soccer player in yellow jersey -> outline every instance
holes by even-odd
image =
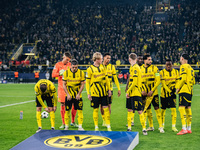
[[[191,129],[192,113],[191,108],[191,104],[193,92],[193,85],[195,84],[195,80],[194,71],[190,65],[188,63],[189,56],[186,54],[182,54],[181,58],[180,56],[180,61],[181,63],[179,75],[180,75],[178,84],[177,88],[176,93],[179,94],[179,110],[181,118],[182,126],[182,130],[176,135],[181,135],[189,133],[190,134],[192,133]],[[187,127],[186,129],[186,125],[187,123]]]
[[[97,52],[93,54],[93,60],[94,64],[90,66],[87,70],[86,81],[86,87],[88,98],[91,102],[91,107],[93,107],[93,118],[95,127],[95,131],[98,131],[98,111],[99,105],[103,106],[105,119],[108,131],[111,131],[110,120],[110,114],[108,106],[108,96],[109,98],[112,94],[111,93],[110,82],[108,78],[107,73],[105,68],[102,64],[102,54],[98,52]],[[107,93],[108,91],[108,95]]]
[[[143,64],[143,56],[142,55],[138,55],[137,58],[137,64],[139,65],[140,69]],[[130,75],[129,76],[126,84],[125,93],[127,91],[129,86],[131,85],[132,79],[130,82]],[[131,122],[131,126],[134,126],[134,118],[135,112],[133,109],[132,113]],[[130,100],[128,99],[130,98],[126,98],[126,107],[127,109],[131,109],[131,106],[129,105],[128,104]],[[129,68],[129,72],[130,74],[130,69]],[[128,123],[126,126],[128,127]],[[146,113],[143,114],[146,115]]]
[[[141,66],[142,78],[142,95],[145,97],[151,97],[153,98],[151,103],[153,104],[156,114],[159,125],[159,127],[160,133],[164,133],[163,126],[162,127],[161,113],[159,107],[159,100],[157,87],[159,86],[160,82],[160,77],[158,68],[156,66],[152,65],[152,60],[151,56],[147,54],[143,57],[144,63],[145,64]],[[154,131],[153,122],[153,118],[151,108],[151,104],[150,104],[146,111],[149,123],[149,129],[148,127],[147,131]]]
[[[67,130],[69,129],[70,111],[72,107],[72,103],[74,105],[74,109],[78,111],[78,130],[84,131],[83,127],[82,129],[83,118],[83,114],[82,110],[83,104],[82,96],[81,94],[83,90],[85,82],[85,77],[84,72],[79,69],[78,68],[78,62],[76,59],[72,59],[74,60],[71,60],[71,68],[67,70],[63,73],[63,88],[66,93],[65,106],[66,111],[65,112],[65,130]]]
[[[171,108],[172,126],[172,131],[177,132],[179,131],[176,128],[176,119],[177,115],[176,110],[176,84],[178,80],[179,74],[178,75],[178,70],[172,68],[172,61],[169,59],[167,59],[166,62],[166,68],[160,71],[161,83],[162,83],[161,92],[161,97],[160,95],[161,101],[161,115],[163,128],[164,128],[165,118],[166,107],[167,108]]]
[[[114,79],[114,81],[118,89],[118,98],[121,94],[121,91],[118,79],[116,73],[115,66],[109,63],[111,59],[111,57],[110,53],[105,53],[104,55],[103,64],[106,69],[109,81],[110,81],[111,90],[112,94],[113,95],[113,91],[112,76]],[[113,96],[110,96],[112,97],[108,97],[109,100],[108,104],[110,115],[111,113],[111,105]],[[105,121],[104,113],[103,108],[101,105],[101,112],[103,120],[103,126],[106,126]]]
[[[34,89],[36,94],[36,115],[38,127],[38,130],[35,132],[39,132],[42,128],[41,117],[41,111],[42,107],[48,112],[50,113],[51,129],[54,130],[55,128],[55,112],[57,108],[57,96],[56,89],[54,85],[51,81],[44,79],[40,79],[36,84]],[[47,107],[44,102],[45,100],[47,104]]]
[[[126,93],[126,97],[129,98],[129,103],[127,104],[131,106],[131,109],[128,109],[128,114],[127,118],[128,126],[128,130],[126,131],[131,131],[131,122],[132,112],[136,110],[137,110],[140,117],[140,121],[143,128],[143,130],[142,130],[144,135],[147,135],[146,124],[145,125],[144,115],[142,109],[143,109],[142,104],[141,86],[142,82],[141,81],[141,72],[140,67],[136,63],[137,59],[137,55],[135,53],[131,53],[129,56],[129,61],[131,65],[130,70],[130,80],[132,80],[131,84],[128,89]]]

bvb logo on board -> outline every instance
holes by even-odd
[[[63,136],[53,137],[46,140],[44,142],[47,146],[59,148],[63,148],[68,149],[66,148],[73,149],[78,149],[85,148],[83,149],[89,148],[93,148],[100,147],[108,145],[112,143],[112,140],[109,138],[101,136],[91,135],[65,135],[67,136]]]

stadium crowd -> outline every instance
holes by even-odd
[[[37,49],[36,56],[31,59],[29,65],[22,65],[18,68],[29,68],[30,65],[53,65],[58,61],[62,59],[62,56],[65,51],[70,51],[74,57],[79,61],[79,64],[91,64],[91,58],[93,53],[97,51],[103,53],[110,52],[112,56],[111,63],[115,65],[117,60],[122,64],[128,64],[128,53],[133,52],[140,54],[150,53],[155,64],[163,64],[166,58],[171,58],[174,63],[178,63],[182,52],[190,54],[189,64],[196,64],[200,62],[200,55],[199,51],[200,45],[200,30],[199,22],[200,15],[199,2],[189,1],[178,1],[174,2],[174,9],[167,12],[168,16],[168,22],[160,25],[155,25],[152,21],[152,17],[156,9],[149,9],[149,7],[139,3],[130,5],[123,4],[119,5],[115,4],[99,4],[99,3],[76,5],[71,2],[55,1],[44,1],[39,0],[35,1],[23,1],[12,3],[13,5],[4,9],[0,19],[1,28],[0,45],[0,54],[1,70],[16,70],[17,67],[9,67],[13,65],[10,60],[12,55],[20,43],[33,43],[38,40],[42,40],[37,45]],[[24,69],[30,73],[34,69]]]

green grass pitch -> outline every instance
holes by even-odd
[[[34,88],[34,84],[1,84],[0,87],[0,146],[1,150],[7,150],[13,147],[24,140],[33,135],[37,129],[36,116],[35,97]],[[136,112],[135,119],[135,125],[132,129],[132,131],[139,131],[139,145],[135,149],[137,150],[144,149],[156,149],[158,150],[163,149],[168,150],[174,149],[189,150],[199,150],[200,144],[200,105],[200,85],[194,85],[194,95],[192,101],[192,111],[193,115],[192,124],[192,129],[193,133],[179,136],[175,133],[171,131],[171,112],[169,108],[166,112],[165,129],[165,134],[159,133],[158,128],[158,124],[156,118],[155,112],[153,109],[153,116],[155,132],[148,132],[148,136],[143,136],[142,134],[141,127],[138,114]],[[127,131],[126,123],[127,125],[127,115],[125,93],[125,85],[121,85],[122,94],[118,99],[117,94],[117,90],[118,89],[114,88],[114,95],[112,107],[111,120],[111,126],[113,131]],[[84,103],[83,109],[84,117],[83,128],[86,130],[94,130],[94,126],[93,122],[92,113],[93,111],[90,105],[85,89],[84,88],[83,95],[83,99]],[[56,112],[56,130],[59,130],[59,126],[61,125],[60,108],[60,103],[58,103],[58,108]],[[43,129],[50,129],[50,122],[49,118],[42,120]],[[180,132],[181,128],[181,121],[179,113],[177,108],[177,128]],[[102,119],[99,114],[99,127],[100,131],[106,131],[106,128],[101,126],[102,124]],[[20,115],[20,111],[23,111],[23,119],[21,120],[19,119]],[[70,127],[70,130],[77,130],[77,128]],[[26,103],[20,103],[22,102],[28,102]],[[18,105],[11,105],[16,104]]]

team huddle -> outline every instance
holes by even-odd
[[[127,131],[131,131],[131,128],[134,124],[134,114],[136,110],[138,112],[142,129],[143,135],[147,135],[147,131],[154,131],[152,110],[151,109],[151,103],[155,110],[160,133],[164,133],[165,117],[166,108],[171,108],[172,126],[172,131],[177,132],[177,135],[192,133],[191,128],[192,113],[191,110],[191,104],[193,92],[193,85],[195,84],[194,71],[187,62],[189,58],[187,54],[183,54],[180,58],[181,65],[180,67],[180,71],[173,69],[171,60],[166,60],[166,68],[160,71],[156,66],[152,65],[152,59],[150,55],[138,56],[133,52],[129,56],[130,65],[128,82],[125,90],[126,94],[126,107],[128,111],[127,116]],[[83,124],[83,107],[82,92],[86,83],[86,92],[93,108],[93,116],[95,131],[99,131],[98,124],[98,111],[100,107],[103,122],[103,126],[106,126],[108,131],[112,131],[111,128],[110,119],[113,90],[112,77],[118,89],[118,97],[122,94],[116,73],[115,66],[109,63],[111,59],[111,55],[109,53],[105,53],[103,57],[99,52],[94,53],[92,58],[94,63],[87,68],[86,78],[84,72],[78,69],[78,61],[73,58],[70,62],[71,56],[67,51],[63,56],[63,60],[55,65],[52,75],[52,77],[58,77],[58,98],[57,98],[56,89],[54,85],[51,81],[43,79],[39,80],[35,86],[37,111],[36,115],[38,126],[37,133],[42,129],[41,116],[41,111],[42,107],[48,112],[50,113],[51,129],[54,130],[55,126],[55,112],[57,108],[57,100],[61,103],[61,110],[62,126],[59,128],[63,128],[68,131],[70,122],[70,111],[71,109],[72,118],[71,125],[75,125],[74,119],[76,115],[76,109],[78,113],[78,130],[83,131],[82,122]],[[179,133],[176,127],[176,119],[177,115],[176,110],[176,94],[179,94],[179,109],[182,125],[182,129]],[[162,83],[160,99],[161,104],[159,104],[158,86]],[[146,129],[147,121],[148,120],[149,127]],[[46,99],[47,106],[43,103]]]

